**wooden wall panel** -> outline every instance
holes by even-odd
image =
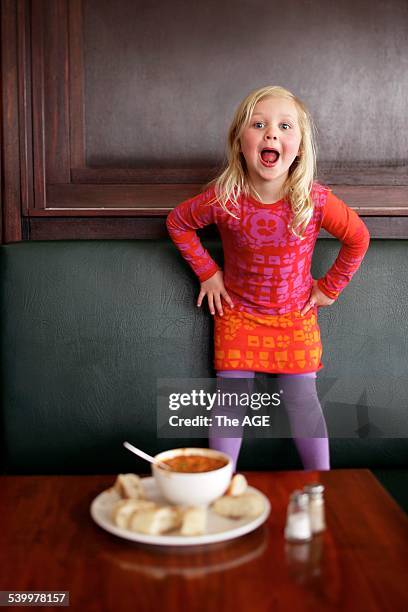
[[[330,6],[323,0],[264,3],[259,0],[210,0],[192,5],[189,1],[135,0],[6,0],[2,6],[2,116],[4,139],[2,152],[3,174],[3,240],[8,241],[41,236],[62,238],[79,227],[74,218],[86,221],[77,237],[96,236],[157,235],[157,217],[164,217],[174,205],[198,192],[223,166],[227,128],[238,103],[249,90],[270,83],[285,85],[306,101],[317,123],[319,151],[318,178],[374,225],[376,232],[401,237],[408,212],[407,123],[405,108],[408,92],[408,74],[405,69],[408,5],[405,0],[342,0]]]
[[[2,5],[2,17],[1,32],[2,52],[1,56],[2,66],[1,84],[2,100],[1,108],[2,116],[2,137],[1,141],[2,151],[2,190],[1,194],[2,212],[2,242],[6,243],[21,240],[22,235],[21,230],[20,153],[19,130],[18,81],[18,72],[17,68],[19,55],[18,46],[18,16],[16,3],[12,0],[3,0]]]
[[[81,216],[63,217],[63,211],[58,211],[58,217],[33,217],[25,218],[24,229],[24,239],[36,240],[61,239],[150,239],[166,238],[168,234],[163,217],[126,217],[122,216],[86,217],[86,211],[81,212]],[[408,216],[400,217],[378,217],[372,216],[363,218],[372,239],[408,239]],[[200,235],[206,235],[212,237],[218,236],[216,228],[210,227],[205,230],[199,231]],[[318,238],[325,238],[334,239],[331,235],[322,230]]]
[[[168,167],[213,165],[223,157],[227,129],[236,107],[247,92],[268,84],[282,84],[305,100],[317,125],[320,160],[347,163],[360,161],[375,165],[405,161],[408,144],[405,101],[408,97],[408,78],[406,71],[408,4],[405,0],[339,0],[330,3],[325,0],[209,0],[192,3],[188,0],[139,1],[83,0],[84,69],[86,89],[85,100],[87,165],[94,167],[134,167],[140,165]]]

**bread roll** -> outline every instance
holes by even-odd
[[[181,511],[178,508],[169,506],[165,506],[157,508],[134,512],[131,516],[128,524],[131,531],[139,532],[150,535],[158,535],[180,527],[182,519]]]
[[[235,496],[244,494],[247,488],[248,484],[246,479],[244,475],[240,474],[234,475],[226,492],[226,495]]]
[[[251,517],[255,517],[261,514],[264,509],[264,502],[261,496],[255,493],[247,493],[242,495],[233,497],[234,496],[226,495],[218,499],[213,503],[212,508],[214,511],[223,516],[232,518]]]
[[[143,499],[144,495],[141,481],[140,477],[135,474],[130,473],[126,474],[119,474],[117,477],[113,488],[116,490],[120,497],[126,499]]]
[[[200,535],[205,532],[207,515],[206,508],[199,506],[194,507],[190,507],[184,510],[182,514],[182,524],[180,532],[182,536],[189,536]]]
[[[151,501],[136,499],[122,499],[115,504],[112,510],[112,519],[115,525],[123,529],[127,529],[130,517],[135,512],[150,509],[157,507],[155,503]]]

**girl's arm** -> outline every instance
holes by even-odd
[[[369,246],[370,236],[367,228],[356,212],[351,209],[331,192],[329,192],[323,214],[321,227],[337,238],[343,243],[334,263],[324,277],[317,281],[318,288],[329,298],[336,299],[340,293],[350,281],[352,277],[359,267]]]
[[[201,243],[195,230],[217,222],[216,200],[214,190],[211,188],[205,192],[181,203],[167,217],[166,224],[171,238],[185,259],[199,278],[201,286],[196,306],[200,307],[206,295],[210,311],[214,316],[216,308],[221,317],[223,314],[222,297],[233,308],[233,303],[224,286],[222,272],[218,266]]]
[[[201,282],[206,281],[217,272],[220,268],[205,249],[197,235],[196,230],[200,228],[211,224],[216,223],[216,208],[214,190],[211,188],[206,191],[185,201],[180,204],[170,212],[167,218],[166,223],[169,234],[172,240]]]

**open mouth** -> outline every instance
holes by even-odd
[[[271,167],[275,165],[280,157],[280,153],[276,150],[271,148],[265,148],[261,151],[260,155],[262,163],[267,167]]]

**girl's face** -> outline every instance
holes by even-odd
[[[301,134],[296,105],[292,100],[275,97],[270,97],[262,100],[256,104],[249,124],[243,131],[240,138],[241,151],[245,159],[249,176],[255,187],[265,187],[274,184],[280,187],[287,178],[289,168],[298,154],[301,141]]]

